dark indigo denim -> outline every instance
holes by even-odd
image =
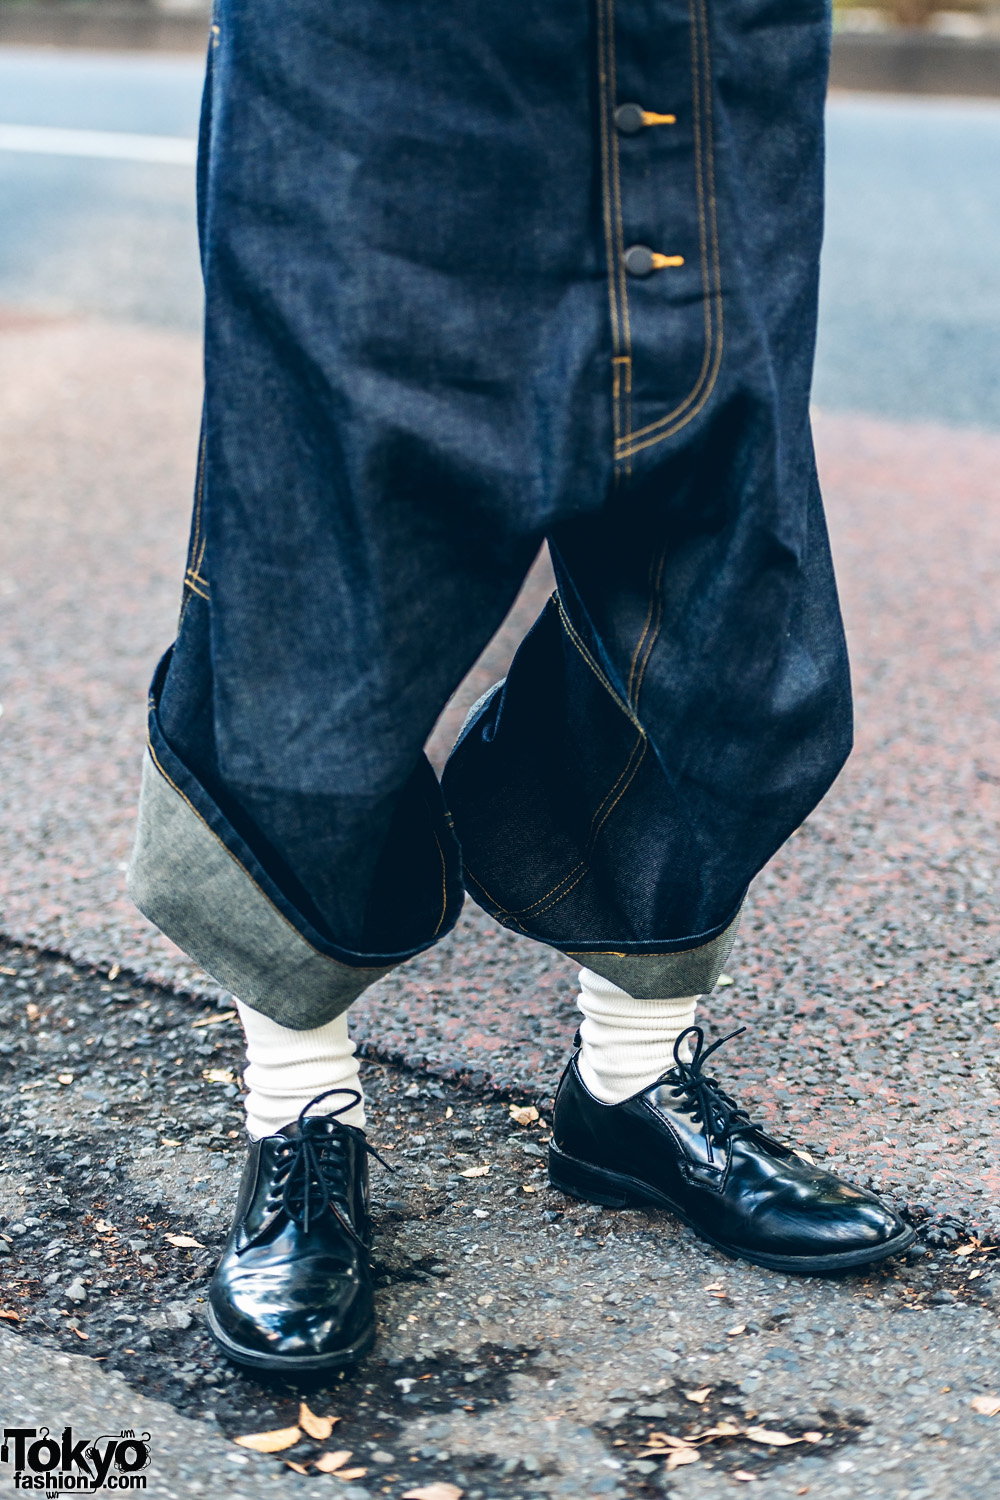
[[[188,776],[187,794],[277,882],[290,915],[348,962],[419,951],[454,924],[464,885],[502,923],[568,951],[670,952],[704,941],[729,923],[751,879],[825,792],[850,750],[851,718],[847,660],[815,468],[808,415],[822,212],[822,127],[829,20],[822,0],[549,0],[543,7],[475,0],[222,0],[210,62],[200,169],[200,217],[207,302],[205,418],[184,615],[153,721]],[[543,539],[552,547],[559,589],[449,760],[442,799],[421,749],[445,702],[499,624]],[[638,122],[614,117],[623,102],[648,112]]]

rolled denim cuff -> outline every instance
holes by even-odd
[[[150,748],[144,761],[136,838],[128,874],[128,891],[141,912],[220,984],[246,1004],[280,1024],[300,1031],[321,1026],[346,1010],[364,990],[396,965],[362,967],[345,964],[318,950],[297,930],[158,764]]]
[[[638,999],[671,999],[707,993],[715,986],[734,945],[742,911],[741,907],[726,926],[706,941],[694,939],[689,947],[680,946],[665,952],[563,951],[570,957]]]

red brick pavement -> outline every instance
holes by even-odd
[[[1000,1223],[997,1085],[1000,1074],[1000,971],[997,967],[998,713],[996,556],[1000,555],[1000,436],[842,416],[819,416],[816,434],[851,643],[858,705],[858,748],[833,793],[757,882],[731,969],[734,980],[705,1007],[713,1028],[749,1023],[724,1072],[766,1119],[875,1182],[980,1222]],[[0,432],[3,538],[0,554],[0,928],[7,936],[195,990],[206,987],[195,969],[136,915],[123,895],[149,668],[172,632],[186,525],[199,382],[197,345],[179,334],[78,324],[0,325]],[[470,905],[458,933],[372,990],[356,1007],[357,1033],[373,1050],[438,1070],[456,1070],[540,1096],[551,1089],[575,1025],[569,962],[497,928]],[[507,624],[450,708],[432,746],[438,761],[470,701],[498,675],[550,586],[540,564]]]

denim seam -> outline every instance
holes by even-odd
[[[558,591],[554,596],[561,622],[568,636],[586,663],[616,704],[640,733],[644,736],[646,732],[629,703],[621,697],[587,648],[573,625],[566,611]]]
[[[653,599],[651,599],[651,612],[655,603],[655,626],[645,648],[642,661],[631,698],[633,706],[638,714],[639,700],[646,670],[654,648],[662,628],[663,616],[663,601],[662,586],[667,550],[666,544],[660,556],[653,584]]]
[[[696,188],[698,198],[700,250],[705,314],[705,352],[699,376],[687,397],[669,413],[635,432],[630,431],[616,443],[616,459],[627,458],[674,435],[703,409],[715,385],[721,365],[723,342],[723,309],[714,176],[711,63],[707,14],[704,0],[690,0],[692,39],[693,127],[695,147]],[[711,268],[709,264],[709,243],[711,247]],[[708,215],[706,220],[706,193],[708,201]]]
[[[205,547],[202,535],[202,518],[206,455],[206,437],[205,430],[206,420],[203,413],[199,442],[194,517],[184,582],[187,589],[207,601],[209,585],[200,575],[200,569],[204,557]],[[180,613],[180,621],[183,622],[189,598],[184,596]],[[205,592],[194,585],[201,584]]]
[[[514,911],[506,908],[492,896],[466,865],[464,872],[497,910],[520,926],[517,917],[539,915],[564,898],[584,877],[589,869],[594,846],[602,827],[634,778],[648,746],[648,735],[626,702],[621,699],[583,643],[569,618],[557,590],[554,596],[561,622],[569,638],[587,665],[636,729],[637,737],[622,771],[593,814],[582,860],[545,893],[528,906]],[[606,805],[620,785],[620,790],[610,805]],[[633,766],[633,758],[641,745],[641,753]]]
[[[507,918],[523,931],[528,931],[518,918],[539,916],[561,902],[589,873],[593,849],[603,826],[633,780],[644,757],[648,742],[643,732],[639,734],[623,770],[594,813],[585,848],[585,857],[553,887],[529,906],[512,911],[502,906],[486,889],[466,865],[465,874],[487,898],[495,908],[496,912]],[[626,776],[625,782],[608,807],[604,806]],[[636,750],[641,748],[640,753],[633,766]],[[594,825],[600,815],[600,821]]]
[[[446,918],[448,901],[447,878],[447,866],[443,848],[436,830],[432,827],[432,831],[442,864],[442,908],[440,917],[434,931],[433,937],[437,937]]]
[[[312,952],[331,963],[336,963],[343,968],[357,968],[359,972],[385,972],[385,965],[374,966],[350,965],[331,958],[314,947],[309,941],[280,910],[246,868],[236,857],[182,790],[167,773],[157,757],[151,740],[146,740],[149,754],[158,772],[168,784],[187,805],[229,857],[286,925]]]
[[[612,82],[609,78],[609,67],[614,61],[613,22],[609,15],[609,0],[597,0],[599,105],[602,170],[601,177],[602,204],[612,335],[612,402],[614,446],[616,450],[622,438],[621,378],[618,364],[629,360],[627,336],[623,336],[624,310],[620,304],[620,289],[617,279],[616,239],[611,196],[612,154],[616,147],[611,140],[614,102],[611,93]],[[620,472],[616,466],[616,481]]]

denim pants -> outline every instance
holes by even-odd
[[[466,891],[502,924],[573,956],[635,994],[666,997],[709,990],[728,954],[748,883],[827,790],[851,748],[849,671],[812,449],[809,408],[820,240],[828,17],[823,0],[553,0],[542,6],[459,0],[222,0],[213,25],[200,154],[200,226],[206,294],[206,399],[179,638],[156,672],[131,890],[142,910],[228,989],[284,1025],[313,1027],[341,1012],[370,982],[450,931]],[[552,553],[558,587],[500,683],[472,711],[439,784],[422,749],[443,706],[500,623],[543,541]]]

